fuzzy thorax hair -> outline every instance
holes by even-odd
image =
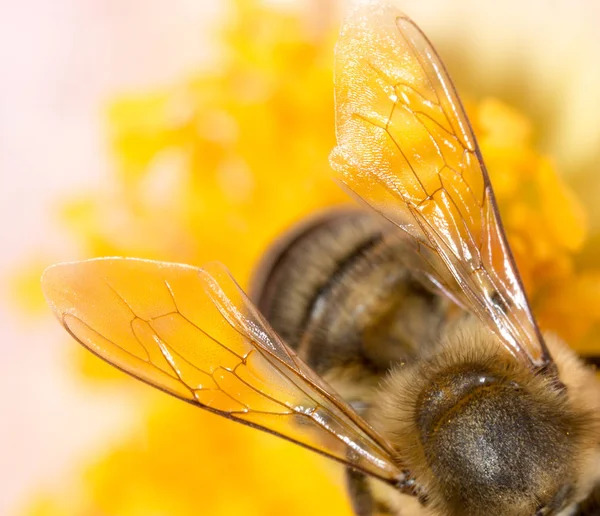
[[[584,496],[590,488],[583,472],[589,477],[598,453],[598,422],[593,413],[598,414],[600,399],[596,379],[563,344],[550,337],[548,343],[567,391],[557,390],[548,378],[532,373],[528,366],[510,355],[495,336],[474,321],[466,321],[444,340],[435,354],[408,366],[399,366],[392,370],[380,389],[369,418],[373,424],[394,446],[402,463],[406,465],[425,492],[431,509],[445,515],[512,515],[535,514],[542,506],[558,511]]]

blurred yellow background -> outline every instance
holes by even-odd
[[[0,371],[0,515],[260,515],[299,514],[350,515],[339,467],[285,443],[177,402],[109,369],[68,339],[40,298],[39,275],[52,262],[104,255],[138,256],[198,264],[213,258],[225,262],[243,285],[266,245],[293,221],[318,208],[346,199],[330,178],[327,157],[334,143],[332,88],[333,45],[343,6],[332,0],[123,1],[29,0],[0,6]],[[408,0],[399,5],[418,22],[435,43],[466,101],[494,182],[509,236],[542,325],[563,335],[579,350],[597,350],[600,291],[600,180],[596,171],[600,156],[600,69],[598,65],[600,5],[592,1],[508,1],[498,5],[470,0]]]

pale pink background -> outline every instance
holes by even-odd
[[[25,258],[42,249],[49,250],[58,261],[80,257],[77,245],[57,227],[53,214],[62,196],[101,184],[111,165],[105,145],[102,115],[106,100],[121,91],[142,91],[183,78],[202,66],[217,65],[208,32],[228,16],[223,2],[192,0],[19,0],[0,0],[0,422],[0,514],[15,514],[29,492],[50,485],[78,462],[105,447],[134,416],[133,407],[117,393],[99,393],[75,380],[69,370],[69,350],[58,325],[49,317],[32,321],[14,311],[3,287],[10,272]],[[443,39],[456,38],[466,44],[465,61],[481,70],[477,89],[493,93],[495,81],[518,61],[530,70],[534,92],[531,110],[539,114],[546,104],[555,122],[544,130],[544,145],[554,150],[567,172],[594,157],[599,145],[600,66],[599,43],[600,8],[596,2],[557,0],[482,2],[475,0],[410,0],[402,5],[429,33]],[[299,2],[306,12],[314,12],[317,0]],[[598,199],[598,189],[587,195]]]

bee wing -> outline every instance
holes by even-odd
[[[238,422],[270,432],[391,483],[402,483],[404,476],[392,459],[392,449],[347,405],[338,398],[279,338],[254,307],[223,266],[216,264],[200,269],[184,265],[125,258],[106,258],[56,265],[46,269],[42,279],[42,287],[47,300],[63,325],[72,336],[95,354],[129,374],[181,399]]]
[[[548,366],[551,360],[532,314],[501,224],[490,181],[468,119],[444,66],[427,38],[409,18],[391,6],[368,2],[357,7],[346,21],[336,48],[335,83],[337,146],[331,155],[331,164],[347,187],[403,230],[421,259],[423,272],[447,294],[479,316],[500,338],[509,352],[536,367]]]

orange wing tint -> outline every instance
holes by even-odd
[[[337,145],[331,156],[331,163],[343,182],[361,198],[402,229],[422,259],[418,261],[425,275],[454,299],[477,314],[501,339],[511,353],[539,367],[550,363],[550,358],[530,310],[524,291],[501,225],[491,185],[468,120],[444,66],[427,38],[409,18],[390,6],[367,3],[355,9],[346,22],[336,48],[335,81]]]
[[[72,336],[97,355],[126,372],[179,398],[239,422],[273,433],[401,487],[404,476],[392,460],[390,447],[340,399],[329,393],[324,383],[283,344],[223,267],[217,264],[202,270],[183,265],[124,258],[108,258],[56,265],[47,269],[42,278],[44,294],[61,322]]]

